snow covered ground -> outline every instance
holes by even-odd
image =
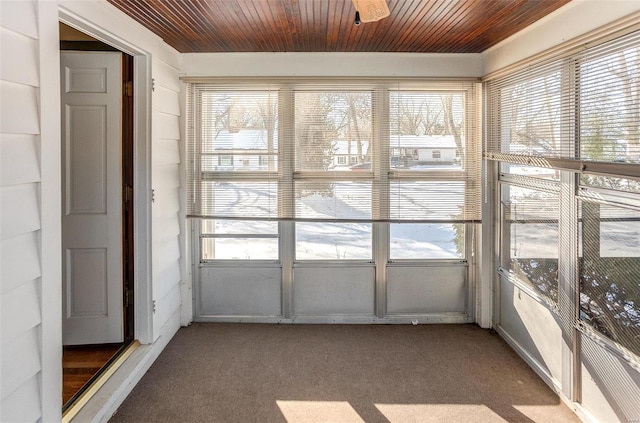
[[[341,259],[372,260],[372,224],[364,222],[325,222],[296,222],[296,260],[330,260]],[[304,181],[296,184],[296,216],[321,220],[350,219],[372,219],[371,196],[372,182],[332,182],[327,194],[327,182]],[[203,252],[205,259],[263,259],[274,260],[278,259],[277,224],[273,222],[230,220],[203,223],[203,233],[231,236],[204,239]],[[462,204],[464,183],[456,181],[432,182],[402,182],[392,187],[390,202],[392,218],[403,218],[408,212],[424,217],[457,218],[450,213],[459,213],[457,204]],[[410,223],[390,225],[390,259],[454,259],[464,257],[456,246],[454,225],[444,222],[440,224],[424,224]],[[216,197],[215,210],[232,216],[245,210],[238,210],[239,204],[248,204],[269,209],[277,203],[266,184],[253,183],[226,183],[217,189],[225,193]],[[242,234],[273,234],[272,238],[243,238]],[[443,208],[442,204],[451,204],[449,208]]]

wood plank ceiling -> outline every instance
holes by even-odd
[[[391,15],[377,22],[354,25],[355,8],[351,0],[107,0],[155,33],[180,52],[406,52],[477,53],[483,51],[559,8],[571,0],[387,0]]]

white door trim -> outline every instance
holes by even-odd
[[[144,344],[153,343],[152,273],[151,262],[151,118],[151,54],[131,44],[125,40],[95,25],[61,6],[58,9],[60,21],[85,33],[134,57],[134,242],[135,272],[134,276],[135,328],[134,338]]]

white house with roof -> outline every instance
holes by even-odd
[[[243,129],[236,132],[221,131],[213,135],[212,142],[205,145],[206,150],[205,163],[203,163],[204,168],[213,171],[252,170],[268,170],[269,166],[269,156],[275,157],[278,147],[277,136],[274,135],[273,145],[271,148],[274,150],[269,154],[268,132],[263,129]],[[278,165],[274,160],[274,168]]]
[[[415,164],[448,163],[453,163],[459,160],[460,155],[453,135],[390,135],[390,156],[392,161],[397,161],[400,167]]]
[[[333,148],[333,152],[332,167],[335,168],[348,167],[364,161],[368,154],[369,145],[369,141],[343,140],[336,140],[332,142]],[[361,146],[361,150],[360,155],[358,149],[358,142]]]

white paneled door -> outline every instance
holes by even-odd
[[[122,54],[110,52],[61,52],[62,148],[63,167],[62,175],[63,311],[63,345],[97,344],[122,342],[124,338],[122,240],[122,84]]]

